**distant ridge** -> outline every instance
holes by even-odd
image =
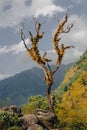
[[[9,106],[11,104],[20,105],[26,102],[28,98],[29,97],[33,95],[39,95],[37,94],[45,95],[46,87],[46,85],[44,81],[44,75],[42,71],[42,69],[35,67],[29,70],[24,71],[16,75],[5,79],[1,81],[0,82],[0,101],[8,99],[9,100],[8,102]],[[72,64],[64,65],[65,64],[61,65],[58,71],[55,75],[55,83],[53,87],[54,88],[58,86],[62,81],[64,77],[66,70],[70,68]]]

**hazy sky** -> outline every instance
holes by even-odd
[[[55,58],[55,54],[53,50],[52,39],[55,30],[58,22],[60,20],[63,18],[68,9],[69,19],[68,23],[74,22],[74,26],[72,29],[69,33],[70,34],[61,35],[62,41],[65,45],[74,45],[76,49],[71,49],[67,51],[63,59],[63,63],[67,64],[68,63],[76,61],[83,53],[87,48],[87,0],[0,0],[0,79],[2,79],[11,75],[13,75],[22,71],[30,68],[36,66],[36,62],[35,64],[28,56],[25,49],[20,37],[19,28],[21,28],[24,23],[24,30],[26,37],[26,43],[30,45],[28,33],[30,30],[33,34],[34,32],[34,25],[33,16],[40,20],[42,24],[42,26],[41,30],[45,32],[43,39],[42,38],[39,44],[39,47],[41,51],[41,55],[44,51],[48,51],[48,55],[47,56],[53,59],[54,62]]]

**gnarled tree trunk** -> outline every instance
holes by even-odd
[[[57,27],[53,37],[53,41],[54,49],[56,53],[57,57],[55,66],[52,70],[49,64],[47,63],[53,61],[51,60],[46,58],[46,53],[47,55],[46,51],[43,56],[41,56],[39,51],[38,46],[39,40],[43,38],[43,36],[44,32],[40,33],[41,25],[41,23],[39,22],[35,22],[35,30],[36,34],[34,37],[31,32],[29,32],[31,44],[31,48],[28,48],[25,42],[25,36],[22,29],[21,29],[20,33],[21,31],[21,38],[25,47],[29,54],[29,55],[31,58],[33,60],[40,65],[44,72],[45,76],[45,78],[44,79],[47,85],[46,93],[48,100],[49,104],[49,108],[52,112],[53,111],[54,103],[54,97],[51,96],[51,88],[54,83],[54,75],[57,71],[58,70],[63,58],[64,54],[65,54],[65,50],[71,48],[71,47],[75,48],[72,46],[66,46],[63,44],[62,43],[60,47],[59,44],[60,40],[61,42],[60,34],[64,33],[68,33],[71,29],[73,26],[72,22],[71,24],[69,24],[65,29],[64,26],[67,22],[68,20],[68,16],[67,13],[62,21],[61,20]]]

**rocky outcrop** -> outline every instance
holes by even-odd
[[[38,123],[38,119],[35,115],[27,114],[28,115],[24,115],[21,119],[22,123],[22,129],[23,129],[26,130],[24,129],[29,130],[43,130],[43,129]]]
[[[4,107],[0,109],[2,111],[9,111],[12,116],[14,116],[14,114],[17,114],[18,116],[22,116],[22,112],[20,107],[15,106],[17,105],[12,105],[10,106]]]
[[[36,115],[39,121],[39,124],[43,126],[46,130],[52,130],[50,129],[54,128],[54,124],[56,121],[56,117],[54,113],[50,111],[44,110],[37,110],[37,115]]]
[[[18,125],[17,126],[22,128],[22,130],[57,130],[59,129],[54,129],[54,127],[53,127],[56,120],[55,114],[53,112],[45,110],[40,110],[42,109],[37,110],[36,114],[34,115],[31,114],[23,115],[22,114],[21,108],[18,107],[14,105],[10,105],[12,106],[5,107],[1,109],[0,110],[4,112],[9,112],[9,116],[13,117],[17,117],[17,119],[15,118],[13,119],[16,119],[16,123],[18,123],[14,125]],[[8,122],[4,122],[5,124]],[[4,125],[2,128],[4,129]],[[13,126],[12,124],[11,128]],[[1,123],[3,123],[2,121]]]

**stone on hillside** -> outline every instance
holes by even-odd
[[[41,125],[48,130],[52,128],[53,128],[54,122],[56,121],[56,117],[54,113],[50,111],[44,111],[46,110],[42,111],[44,110],[39,110],[37,111],[37,115],[39,122],[40,126]]]
[[[17,114],[19,116],[23,115],[22,114],[21,108],[16,106],[17,105],[12,105],[10,106],[9,106],[1,108],[2,111],[9,111],[12,115]]]
[[[27,130],[44,130],[41,126],[37,124],[34,124],[29,127],[28,128]]]
[[[28,115],[24,115],[21,119],[22,123],[23,121],[23,126],[22,126],[24,129],[29,128],[29,127],[38,123],[38,120],[36,116],[35,115],[27,114]]]

